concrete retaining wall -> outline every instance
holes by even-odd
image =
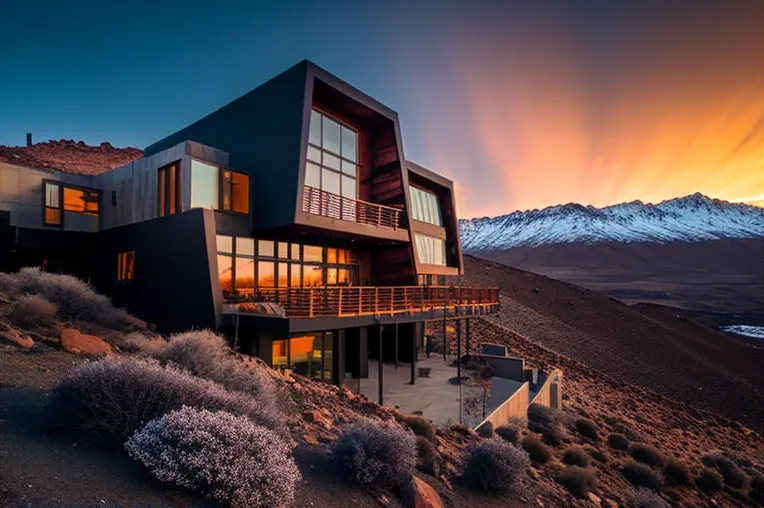
[[[548,376],[535,396],[530,402],[558,409],[562,408],[562,372],[559,370],[554,370]]]
[[[482,355],[478,357],[485,361],[493,370],[493,375],[499,377],[510,379],[521,382],[525,381],[524,368],[525,370],[525,364],[523,359],[508,357],[503,357],[488,355]]]
[[[515,417],[526,418],[529,396],[529,382],[524,382],[516,392],[501,405],[492,412],[485,420],[474,428],[477,430],[488,422],[492,424],[494,429],[507,423],[510,418]]]

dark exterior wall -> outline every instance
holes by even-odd
[[[216,148],[230,154],[229,162],[232,167],[250,174],[252,212],[255,234],[261,231],[294,223],[298,192],[298,184],[305,103],[305,92],[307,64],[305,60],[246,94],[198,121],[149,146],[145,151],[147,156],[186,140],[196,141]]]
[[[220,318],[214,288],[217,282],[216,267],[210,265],[209,241],[214,242],[214,219],[209,210],[196,209],[190,211],[108,230],[99,234],[100,252],[100,261],[94,281],[100,292],[111,295],[115,306],[124,306],[133,314],[155,325],[160,332],[179,332],[194,328],[216,328]],[[130,282],[116,282],[117,253],[135,250],[135,261],[134,280]]]

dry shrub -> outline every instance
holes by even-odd
[[[293,504],[296,487],[301,475],[292,457],[290,444],[272,431],[253,423],[249,418],[237,416],[222,411],[215,412],[189,407],[182,407],[148,423],[134,434],[124,445],[129,455],[142,463],[161,481],[171,483],[196,491],[213,500],[232,507],[287,507]]]
[[[412,415],[404,415],[402,418],[403,422],[413,431],[415,435],[423,437],[432,441],[436,441],[436,427],[432,422],[423,416],[411,414]]]
[[[678,485],[688,485],[691,481],[689,470],[685,463],[678,458],[673,456],[668,458],[664,471],[665,475],[674,483]]]
[[[15,275],[2,272],[0,272],[0,293],[2,293],[12,297],[18,296],[21,287],[21,283]]]
[[[561,446],[566,441],[565,422],[565,415],[562,411],[533,403],[528,407],[528,429],[535,433],[541,434],[544,442],[554,447]]]
[[[589,419],[583,418],[577,418],[574,423],[574,427],[579,434],[595,441],[599,440],[599,435],[598,428],[595,422]]]
[[[433,476],[439,476],[442,468],[442,458],[435,444],[429,439],[423,436],[417,436],[416,440],[417,446],[417,469]]]
[[[636,443],[629,448],[629,452],[632,458],[633,458],[639,462],[646,464],[653,467],[661,467],[665,463],[664,458],[660,452],[650,445],[642,443]]]
[[[598,448],[588,448],[587,451],[592,458],[598,462],[603,463],[607,463],[609,459],[607,452]]]
[[[533,403],[528,406],[527,415],[529,422],[533,422],[541,424],[549,424],[553,422],[554,418],[553,410],[549,407],[537,403]]]
[[[23,293],[43,296],[58,307],[58,315],[61,319],[70,321],[83,320],[89,320],[104,326],[120,329],[125,329],[129,327],[130,319],[128,314],[123,310],[115,308],[107,297],[97,293],[91,285],[72,276],[45,272],[38,268],[22,268],[16,275],[20,283],[20,289]]]
[[[627,450],[630,444],[629,440],[625,435],[618,433],[613,433],[608,438],[608,445],[612,448],[616,450]]]
[[[522,437],[522,431],[518,426],[510,425],[509,424],[498,427],[495,431],[498,436],[505,441],[511,444],[518,444]]]
[[[497,439],[492,439],[479,442],[469,448],[463,462],[462,477],[466,484],[477,490],[501,494],[522,492],[530,463],[528,454],[521,449]]]
[[[57,309],[56,305],[50,302],[42,296],[38,295],[23,295],[18,298],[10,307],[7,315],[9,320],[14,324],[20,327],[28,329],[39,327],[44,328],[49,328],[55,325],[56,319]]]
[[[581,498],[586,498],[591,491],[597,486],[597,474],[595,468],[586,468],[575,466],[570,466],[564,472],[557,477],[557,481],[573,494]]]
[[[667,502],[659,495],[651,490],[641,487],[636,490],[633,502],[634,508],[671,508],[671,505]]]
[[[645,487],[652,490],[658,491],[662,488],[663,482],[659,475],[655,473],[652,469],[645,465],[634,461],[630,461],[622,466],[622,474],[626,480],[636,487]]]
[[[347,478],[351,478],[364,487],[391,487],[399,485],[414,471],[417,461],[416,439],[412,434],[397,426],[387,426],[368,420],[364,420],[346,427],[334,445],[332,451],[332,460],[339,472]]]
[[[702,457],[702,462],[707,466],[717,468],[721,474],[725,483],[734,488],[740,489],[745,488],[748,483],[748,478],[741,468],[729,458],[719,454],[710,454]]]
[[[562,459],[564,463],[572,466],[576,466],[585,467],[589,465],[589,456],[583,448],[579,446],[574,446],[567,449],[564,453]]]
[[[553,455],[551,448],[535,437],[528,435],[522,441],[522,447],[529,455],[532,461],[539,464],[543,464],[549,461]]]
[[[162,337],[158,335],[151,335],[141,332],[130,332],[122,338],[115,341],[120,350],[133,353],[144,353],[152,357],[158,355],[160,351],[164,349],[167,341]]]
[[[706,493],[711,493],[719,491],[723,488],[724,479],[720,473],[712,469],[704,468],[696,479],[695,482],[698,489]]]
[[[480,437],[487,438],[492,438],[494,435],[494,431],[492,422],[488,421],[479,427],[476,432]]]
[[[49,422],[54,429],[88,437],[94,440],[119,444],[150,420],[185,406],[224,411],[237,415],[247,416],[257,424],[275,431],[281,435],[288,436],[288,430],[277,413],[269,406],[264,405],[257,399],[242,393],[231,393],[216,383],[195,377],[172,366],[162,366],[155,361],[139,361],[108,358],[95,362],[90,362],[79,365],[54,387],[49,398],[47,410]]]

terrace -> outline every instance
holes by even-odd
[[[303,195],[303,211],[314,215],[382,228],[394,230],[403,229],[403,211],[397,208],[349,198],[310,186],[306,184]]]

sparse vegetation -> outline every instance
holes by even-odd
[[[9,320],[16,325],[27,329],[39,327],[48,328],[54,325],[57,312],[57,307],[43,296],[37,295],[23,295],[18,298],[10,307],[7,315]]]
[[[564,424],[563,426],[564,415],[562,411],[544,406],[534,403],[529,406],[528,413],[528,430],[542,435],[544,442],[551,446],[557,447],[562,445],[566,440],[566,434]]]
[[[717,468],[721,474],[725,483],[734,488],[742,489],[748,484],[748,478],[741,468],[729,458],[719,454],[711,454],[703,457],[702,462],[707,466]]]
[[[598,448],[590,448],[586,450],[590,456],[596,461],[604,464],[608,462],[609,458],[607,452]]]
[[[688,485],[691,481],[690,473],[686,464],[676,457],[668,457],[664,471],[667,478],[677,485]]]
[[[17,277],[11,274],[3,272],[0,272],[0,292],[9,296],[17,296],[20,291],[21,284]]]
[[[522,447],[529,455],[532,461],[539,464],[543,464],[549,461],[553,455],[552,450],[538,438],[528,435],[522,441]]]
[[[105,359],[79,365],[54,387],[49,399],[47,410],[51,427],[57,430],[70,432],[99,441],[111,442],[121,445],[131,435],[148,421],[185,405],[212,410],[222,410],[237,415],[246,415],[258,424],[287,436],[288,432],[278,416],[256,399],[245,394],[228,392],[221,386],[210,381],[195,377],[172,366],[162,366],[154,361],[144,361]]]
[[[498,436],[505,441],[511,444],[519,444],[522,436],[522,432],[519,426],[513,425],[507,425],[499,426],[495,431]]]
[[[332,449],[333,461],[340,473],[366,487],[382,487],[399,485],[415,469],[417,461],[416,441],[413,435],[397,426],[385,426],[365,420],[346,427]]]
[[[486,492],[502,494],[513,492],[518,492],[522,489],[530,463],[528,454],[521,449],[497,439],[483,441],[469,448],[463,464],[462,476],[465,482],[473,488]]]
[[[567,468],[564,472],[557,477],[557,481],[573,494],[584,499],[597,484],[597,477],[596,470],[592,468],[588,468],[572,466]]]
[[[493,425],[489,420],[479,427],[476,432],[480,436],[484,438],[492,438],[494,435]]]
[[[634,498],[634,503],[633,501],[634,508],[671,508],[671,505],[656,493],[651,490],[642,487],[637,489]]]
[[[442,463],[442,458],[435,444],[429,439],[423,436],[417,436],[416,440],[417,446],[417,469],[433,476],[439,476],[441,471]]]
[[[574,427],[579,434],[595,441],[599,440],[599,435],[598,428],[595,422],[589,419],[585,418],[577,418],[574,423]]]
[[[664,459],[660,452],[650,445],[643,443],[634,443],[629,449],[629,455],[637,461],[648,465],[652,467],[661,467],[664,463]]]
[[[629,448],[630,442],[628,438],[624,435],[619,433],[613,433],[608,438],[608,445],[612,448],[616,450],[626,450]]]
[[[423,416],[411,414],[403,416],[403,422],[413,431],[415,435],[423,437],[431,441],[436,441],[436,427],[432,422]]]
[[[652,490],[658,491],[662,488],[663,482],[659,475],[650,468],[644,464],[632,461],[630,461],[624,464],[621,471],[625,479],[636,487],[645,487]]]
[[[576,466],[585,467],[589,465],[589,456],[584,449],[579,446],[574,446],[567,449],[564,453],[562,459],[564,463],[569,465]]]
[[[703,468],[703,469],[695,480],[696,485],[701,491],[709,494],[721,490],[723,487],[724,480],[721,474],[715,470],[708,468]]]
[[[528,406],[527,414],[529,422],[533,422],[546,425],[553,423],[553,413],[551,408],[535,403],[533,403]]]
[[[202,409],[184,407],[149,422],[125,443],[125,448],[130,456],[144,464],[159,480],[192,489],[211,499],[233,507],[287,507],[293,504],[296,486],[300,478],[300,473],[290,453],[290,446],[285,440],[266,428],[256,425],[248,417],[238,417],[226,412],[212,412]]]
[[[38,268],[31,268],[27,267],[14,274],[20,284],[20,291],[26,294],[42,296],[57,306],[59,317],[64,320],[88,320],[106,326],[118,329],[123,329],[129,321],[129,316],[122,310],[115,308],[107,297],[96,292],[89,284],[69,275],[56,274],[43,271]]]

